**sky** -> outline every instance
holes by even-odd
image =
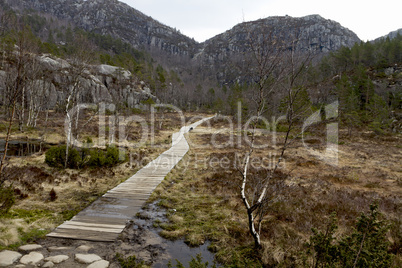
[[[318,14],[326,19],[330,19],[338,22],[343,26],[353,31],[364,41],[371,40],[385,35],[392,31],[402,28],[402,0],[384,0],[380,1],[366,0],[336,0],[332,1],[318,0],[120,0],[158,21],[168,26],[178,29],[183,34],[200,42],[204,41],[228,30],[237,24],[246,21],[251,21],[272,16],[283,16],[287,15],[297,17],[314,14]]]

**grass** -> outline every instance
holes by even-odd
[[[34,241],[52,230],[58,225],[71,218],[106,192],[125,180],[148,162],[143,159],[153,159],[169,146],[171,131],[179,129],[181,122],[177,113],[165,113],[162,128],[155,131],[155,147],[143,147],[129,146],[129,152],[132,156],[133,163],[124,163],[112,168],[89,168],[76,170],[51,168],[44,163],[45,157],[43,152],[27,157],[11,157],[7,163],[4,175],[7,179],[5,186],[12,185],[15,190],[16,202],[9,212],[0,218],[0,249],[13,249],[22,244]],[[58,143],[64,141],[64,120],[63,115],[55,113],[49,113],[49,119],[46,126],[44,120],[38,120],[38,126],[23,133],[18,132],[17,125],[13,125],[12,139],[17,139],[22,136],[34,139],[45,137],[45,142]],[[80,129],[80,140],[98,142],[98,120],[94,119],[84,128]],[[124,145],[136,144],[137,139],[141,134],[134,125],[133,130],[130,134],[128,140]],[[50,193],[53,188],[58,199],[51,198]],[[146,121],[150,119],[148,114],[144,114]],[[87,121],[83,113],[82,123]],[[0,121],[0,127],[5,125]]]
[[[168,209],[168,223],[157,224],[162,228],[160,235],[165,238],[170,240],[183,239],[190,246],[194,247],[202,245],[207,241],[211,241],[211,249],[218,252],[228,248],[231,243],[237,244],[236,240],[244,240],[247,235],[243,225],[239,226],[238,216],[233,217],[228,217],[233,211],[233,206],[238,206],[238,200],[235,198],[228,200],[219,195],[210,195],[206,190],[208,187],[207,183],[195,173],[193,169],[187,167],[186,170],[177,169],[172,172],[156,190],[152,195],[150,201],[159,200],[158,205]],[[232,253],[228,255],[224,253],[220,254],[221,261],[225,261],[229,258],[234,257]]]
[[[301,266],[306,251],[305,244],[312,234],[311,227],[322,228],[331,213],[335,211],[339,218],[339,234],[349,233],[357,217],[374,201],[379,201],[381,210],[393,226],[397,226],[399,197],[402,192],[397,180],[386,180],[387,176],[400,173],[397,148],[400,137],[395,138],[379,142],[368,137],[350,138],[340,145],[339,166],[334,167],[311,156],[302,145],[300,140],[290,148],[285,156],[286,164],[279,174],[278,181],[270,184],[269,193],[273,198],[268,207],[269,212],[262,224],[262,232],[263,249],[258,253],[254,250],[252,237],[248,232],[247,216],[239,195],[239,172],[232,164],[236,162],[236,153],[242,150],[237,146],[222,149],[194,146],[181,162],[189,165],[178,165],[157,188],[151,196],[150,202],[158,200],[158,204],[168,210],[168,223],[153,223],[162,228],[161,236],[168,239],[183,239],[189,246],[198,246],[209,240],[209,250],[216,253],[216,259],[230,267],[248,267],[275,266],[282,267]],[[198,128],[189,134],[194,144],[208,144],[212,137],[206,130]],[[194,163],[196,159],[215,159],[227,158],[231,164],[222,169],[219,165],[212,166],[200,161]],[[393,231],[389,235],[392,249],[400,248],[400,232]],[[251,177],[257,178],[260,171],[250,169]],[[256,156],[268,155],[266,150],[254,152]],[[369,156],[363,161],[356,157],[356,153]],[[261,143],[271,139],[268,135],[259,137]],[[393,267],[398,267],[401,257],[399,252]],[[225,126],[219,121],[219,128]],[[227,140],[223,135],[220,139]]]

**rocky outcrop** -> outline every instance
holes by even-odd
[[[158,98],[151,93],[149,87],[128,71],[124,69],[108,65],[94,65],[76,66],[65,60],[49,55],[39,55],[35,57],[39,63],[38,68],[43,75],[39,79],[35,79],[27,82],[28,87],[26,99],[31,99],[30,94],[38,95],[35,100],[38,104],[43,106],[48,109],[53,109],[65,103],[69,89],[77,81],[78,100],[82,103],[93,103],[97,104],[101,102],[118,104],[130,108],[143,108],[142,102],[151,100],[155,103],[159,102]],[[4,92],[5,88],[5,82],[10,74],[5,71],[0,71],[0,93]]]

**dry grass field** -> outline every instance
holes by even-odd
[[[169,239],[184,238],[189,245],[194,246],[210,241],[209,249],[216,253],[216,258],[221,262],[249,266],[257,265],[290,267],[301,266],[306,259],[306,244],[312,234],[311,228],[325,229],[331,213],[336,211],[339,227],[336,232],[336,237],[349,234],[361,213],[369,211],[369,205],[377,201],[381,211],[390,225],[390,230],[387,234],[391,250],[396,256],[393,261],[394,268],[401,265],[402,166],[401,157],[401,135],[378,136],[369,132],[360,132],[350,137],[341,128],[339,132],[338,165],[318,159],[317,152],[325,153],[325,124],[309,130],[304,146],[301,139],[295,139],[285,154],[285,158],[269,187],[269,193],[272,198],[268,205],[268,212],[262,223],[263,254],[257,257],[253,245],[253,240],[248,231],[247,215],[240,196],[241,175],[239,169],[248,146],[243,138],[241,146],[237,144],[239,132],[231,130],[225,120],[213,119],[211,124],[207,123],[189,133],[189,139],[192,143],[191,150],[179,165],[154,192],[151,201],[159,200],[159,205],[168,209],[169,224],[162,224],[162,236]],[[265,149],[256,151],[253,155],[249,179],[256,181],[267,173],[267,167],[276,162],[283,139],[284,133],[277,133],[276,144],[272,144],[272,134],[261,132],[257,139],[257,144],[271,144]],[[212,144],[229,144],[232,133],[235,145],[218,148]],[[256,262],[259,257],[262,263]]]
[[[48,166],[45,162],[45,150],[23,157],[9,156],[3,175],[6,179],[5,186],[13,185],[15,196],[15,203],[9,212],[0,218],[0,248],[15,248],[22,244],[43,236],[65,220],[69,219],[107,191],[125,180],[165,150],[171,146],[171,134],[182,126],[181,119],[177,113],[156,114],[152,133],[152,125],[150,115],[145,113],[137,115],[143,117],[148,129],[145,131],[138,121],[126,126],[126,132],[127,138],[122,142],[115,144],[123,149],[126,156],[126,161],[114,167],[71,169],[59,169]],[[26,129],[19,133],[17,125],[13,126],[13,130],[11,140],[16,141],[36,140],[49,147],[65,142],[64,125],[64,118],[59,113],[50,113],[47,121],[39,119],[37,128]],[[89,114],[83,114],[79,122],[80,126],[86,125],[79,129],[78,140],[85,143],[88,139],[93,142],[93,147],[103,148],[98,144],[99,128],[99,119],[96,115],[88,123]],[[143,145],[138,143],[144,132],[148,135]],[[1,124],[2,130],[1,139],[5,138],[5,124]],[[108,139],[110,131],[107,124],[105,128],[105,134]],[[102,122],[109,122],[109,115]],[[118,128],[114,136],[119,137]]]
[[[227,121],[218,118],[207,122],[186,134],[190,145],[190,151],[153,193],[149,202],[156,202],[167,211],[168,223],[156,220],[153,225],[163,228],[159,235],[170,240],[183,239],[189,246],[197,246],[208,242],[210,251],[216,253],[216,259],[222,263],[251,267],[270,266],[301,266],[306,259],[306,244],[312,234],[311,228],[324,229],[328,223],[330,214],[336,211],[339,227],[336,232],[337,237],[350,233],[359,215],[369,210],[369,205],[378,201],[380,211],[390,225],[390,230],[387,234],[391,252],[396,255],[393,261],[394,268],[401,265],[401,201],[402,193],[401,136],[395,134],[378,136],[373,132],[355,131],[352,136],[340,128],[338,147],[338,165],[325,161],[316,156],[324,153],[326,148],[325,125],[319,125],[309,130],[304,140],[296,137],[285,154],[285,158],[269,187],[269,194],[272,198],[267,207],[268,212],[262,223],[263,252],[259,257],[253,247],[253,240],[248,231],[247,215],[240,197],[241,176],[239,170],[248,147],[244,136],[239,139],[240,132],[230,126]],[[181,128],[181,120],[175,112],[156,116],[154,144],[149,136],[146,144],[136,145],[142,134],[140,124],[131,125],[127,142],[120,144],[129,156],[125,162],[114,167],[75,169],[58,169],[49,167],[45,162],[44,151],[25,157],[11,157],[5,170],[6,182],[15,188],[16,203],[7,214],[0,219],[0,248],[13,248],[43,236],[59,224],[73,216],[104,193],[132,175],[142,166],[169,147],[172,132]],[[268,131],[258,131],[257,144],[268,145],[265,149],[255,151],[251,161],[250,178],[254,184],[267,173],[267,169],[277,161],[279,149],[283,143],[284,132],[278,132],[275,139]],[[57,144],[63,142],[63,122],[57,114],[51,114],[47,124],[41,123],[34,129],[28,129],[23,133],[14,130],[13,140],[30,139],[42,139],[46,143]],[[98,140],[98,119],[94,119],[80,132],[81,141]],[[197,121],[195,117],[206,115],[186,114],[186,121]],[[149,119],[143,115],[150,126]]]

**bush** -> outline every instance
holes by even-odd
[[[50,167],[64,168],[66,156],[66,145],[61,145],[63,146],[58,146],[50,148],[46,153],[45,157],[45,161]],[[79,154],[77,150],[71,147],[70,146],[67,164],[68,169],[69,168],[76,168],[80,167],[81,163],[81,159]]]
[[[99,149],[82,149],[79,153],[79,151],[73,148],[69,148],[69,156],[67,164],[68,169],[69,168],[100,167],[105,167],[103,166],[111,167],[116,165],[120,163],[120,150],[115,147],[107,147],[106,151]],[[64,168],[65,163],[66,147],[65,145],[50,148],[46,153],[45,162],[50,166],[60,168]]]
[[[105,158],[103,153],[101,150],[97,149],[91,149],[93,150],[89,150],[89,160],[86,165],[92,167],[100,167],[104,166],[105,162]]]
[[[114,147],[108,147],[106,152],[105,161],[104,165],[109,166],[113,166],[119,163],[119,158],[120,152],[118,148]]]
[[[380,220],[381,214],[378,210],[378,204],[372,204],[368,215],[362,213],[358,219],[354,230],[351,235],[346,236],[337,241],[334,238],[334,233],[337,228],[335,215],[331,215],[331,220],[327,227],[325,233],[313,229],[313,236],[310,237],[309,250],[313,251],[314,262],[313,267],[390,267],[393,255],[388,252],[389,244],[385,235],[389,229],[389,225],[384,221]],[[308,254],[312,253],[308,250]]]

